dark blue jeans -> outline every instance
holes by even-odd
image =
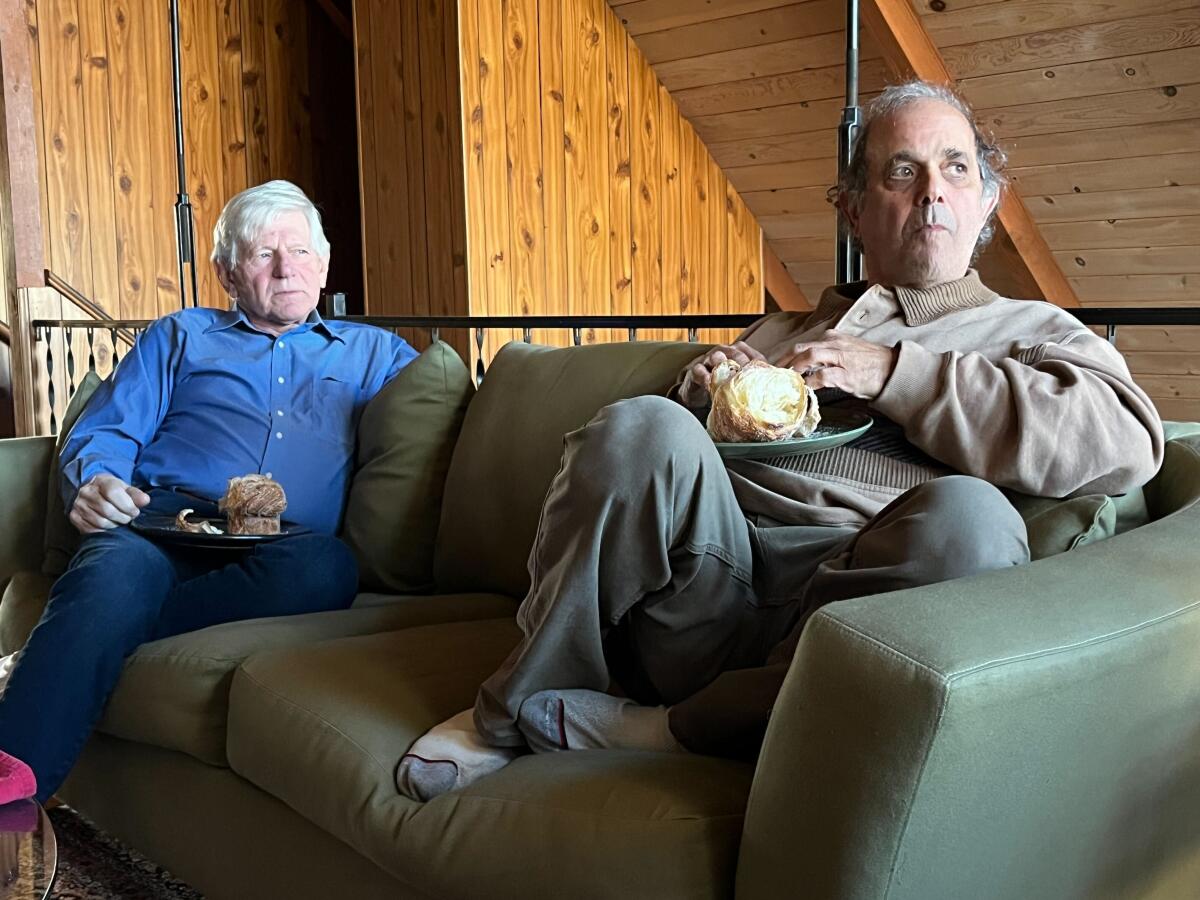
[[[231,551],[190,548],[147,540],[126,526],[86,536],[67,570],[53,586],[45,611],[26,644],[0,701],[0,748],[31,765],[37,778],[39,799],[49,798],[69,773],[121,674],[124,660],[142,643],[230,621],[347,608],[357,591],[357,566],[349,549],[334,536],[303,534],[254,545],[253,549]],[[216,510],[202,500],[156,489],[146,512],[173,514],[183,507],[194,507],[200,515],[214,515]]]

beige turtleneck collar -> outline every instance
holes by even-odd
[[[911,326],[923,325],[953,311],[986,305],[997,298],[998,294],[982,284],[976,270],[970,268],[962,278],[923,289],[898,286],[893,288],[882,285],[868,286],[865,281],[828,288],[823,294],[819,306],[824,306],[828,303],[842,304],[849,300],[853,302],[872,287],[895,298],[903,313],[907,324]]]

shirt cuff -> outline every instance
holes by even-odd
[[[871,402],[871,406],[899,424],[904,425],[926,407],[930,400],[934,396],[943,365],[943,356],[910,341],[902,341],[898,346],[899,351],[894,369],[880,394]]]

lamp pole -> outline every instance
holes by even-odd
[[[847,0],[845,85],[846,89],[845,105],[838,133],[838,171],[839,181],[849,165],[855,134],[860,122],[860,112],[858,104],[859,48],[859,15],[858,0]],[[858,281],[862,279],[862,254],[855,248],[849,226],[839,209],[837,214],[836,255],[836,284]]]
[[[178,5],[178,0],[169,0],[173,73],[173,94],[177,173],[177,197],[175,205],[175,217],[179,284],[181,308],[187,308],[187,292],[184,275],[185,264],[190,268],[191,306],[198,306],[193,210],[187,192],[183,118]]]

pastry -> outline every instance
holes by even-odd
[[[287,505],[285,494],[281,485],[265,475],[252,474],[231,479],[226,493],[219,501],[219,508],[226,516],[228,534],[270,535],[280,533],[280,517]]]
[[[707,427],[709,433],[717,442],[762,442],[809,436],[820,421],[819,407],[815,393],[805,383],[803,377],[792,369],[773,366],[763,360],[755,360],[743,365],[728,359],[719,364],[713,372],[709,388],[712,402]]]

